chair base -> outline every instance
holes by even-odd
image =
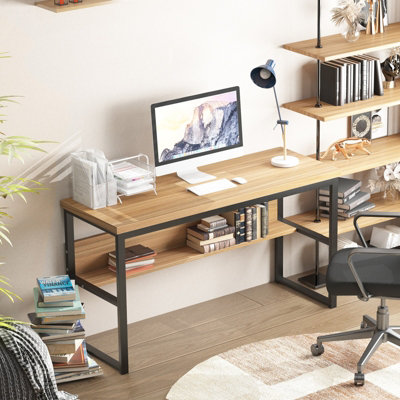
[[[364,368],[371,357],[381,344],[388,341],[400,346],[400,326],[389,326],[389,312],[382,298],[382,304],[378,307],[376,320],[366,315],[363,316],[363,320],[360,329],[356,330],[338,333],[321,336],[317,338],[317,343],[311,346],[311,351],[314,356],[317,356],[323,354],[324,348],[322,343],[326,342],[352,340],[369,338],[371,339],[368,345],[360,359],[357,365],[357,372],[354,378],[354,384],[360,386],[364,384]]]

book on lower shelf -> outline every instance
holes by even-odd
[[[125,260],[125,264],[126,276],[131,276],[143,271],[147,270],[153,267],[155,262],[156,255],[157,255],[156,251],[146,246],[139,244],[125,248],[124,254]],[[116,256],[115,251],[111,251],[113,252],[108,253],[108,267],[112,272],[116,272]]]
[[[338,211],[338,219],[341,220],[345,220],[354,217],[357,213],[367,211],[375,207],[375,204],[371,202],[367,201],[352,209],[353,210],[348,210]],[[323,217],[329,218],[329,212],[327,211],[321,211],[320,214]]]

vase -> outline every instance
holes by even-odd
[[[348,22],[344,24],[342,34],[344,37],[348,42],[355,42],[360,36],[360,26],[358,22],[350,23],[348,23]]]

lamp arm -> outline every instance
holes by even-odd
[[[279,120],[282,120],[281,116],[280,109],[278,101],[276,92],[275,87],[274,85],[273,87],[274,95],[276,103],[278,113],[279,117]],[[281,127],[282,133],[284,136],[284,128],[281,123]]]

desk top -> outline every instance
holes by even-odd
[[[299,158],[300,162],[298,166],[291,168],[274,168],[270,163],[271,158],[278,155],[282,155],[283,149],[276,148],[201,167],[202,171],[215,175],[219,179],[224,178],[231,179],[237,176],[245,178],[248,183],[229,189],[203,196],[198,196],[186,190],[189,185],[174,174],[163,176],[157,178],[157,196],[152,192],[121,198],[124,203],[96,210],[91,209],[71,199],[65,199],[60,202],[63,209],[114,234],[120,234],[179,219],[240,203],[328,180],[338,176],[338,169],[314,159],[289,151],[288,153]]]

